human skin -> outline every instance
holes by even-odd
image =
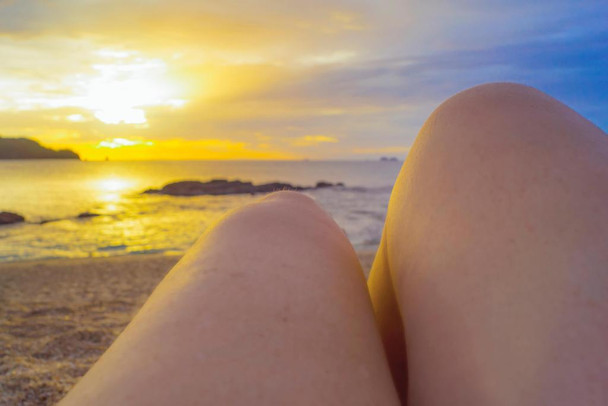
[[[367,286],[353,249],[340,228],[309,197],[291,192],[276,193],[234,212],[209,229],[161,283],[125,331],[63,401],[62,405],[258,404],[389,405],[400,403],[411,405],[608,405],[608,142],[605,133],[572,110],[536,89],[514,84],[488,84],[459,93],[437,108],[423,126],[396,182],[390,202],[383,237]]]
[[[515,84],[488,84],[459,93],[439,106],[425,123],[407,157],[392,194],[383,239],[369,281],[369,289],[399,391],[410,405],[608,405],[608,178],[608,141],[605,133],[571,109],[535,89]]]
[[[134,319],[109,349],[60,404],[63,405],[291,405],[334,404],[363,405],[397,405],[398,401],[377,329],[362,270],[355,253],[343,232],[326,213],[307,196],[293,192],[279,192],[231,213],[205,233],[160,284]]]

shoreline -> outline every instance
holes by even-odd
[[[106,255],[70,258],[58,257],[35,259],[20,259],[8,261],[0,261],[0,274],[5,269],[15,266],[21,266],[25,267],[30,266],[56,263],[63,262],[80,261],[84,262],[91,261],[101,261],[108,260],[113,261],[142,259],[146,260],[162,258],[180,258],[185,254],[172,251],[167,252],[145,253],[134,253],[111,255]],[[367,277],[368,272],[375,255],[376,250],[356,250],[356,253],[361,263],[363,269]],[[1,295],[0,300],[2,300]]]
[[[137,312],[163,277],[178,261],[183,255],[151,254],[139,254],[102,257],[14,261],[0,263],[0,404],[41,405],[51,405],[61,399],[64,395],[110,345]],[[366,277],[376,252],[371,251],[357,251]]]
[[[59,262],[64,261],[68,262],[73,261],[84,261],[111,260],[121,258],[141,258],[145,259],[149,258],[168,257],[172,257],[181,258],[185,252],[172,251],[170,250],[165,252],[121,253],[113,255],[93,255],[78,257],[53,257],[33,258],[20,259],[4,261],[0,260],[0,273],[6,267],[16,265],[20,265],[40,263],[41,264]],[[37,223],[25,223],[28,224],[39,224]]]

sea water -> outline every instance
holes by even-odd
[[[184,253],[207,227],[227,211],[261,197],[248,195],[180,197],[141,193],[148,188],[159,188],[170,182],[185,180],[237,179],[257,183],[280,181],[302,186],[313,186],[317,181],[343,182],[346,186],[305,191],[328,211],[343,229],[357,250],[374,250],[379,243],[391,189],[400,168],[401,162],[379,161],[320,162],[316,161],[156,161],[134,162],[87,162],[68,160],[17,160],[0,162],[0,211],[10,211],[23,215],[27,222],[0,227],[0,262],[55,258],[66,258],[155,253]],[[94,217],[77,218],[83,212],[98,214]]]

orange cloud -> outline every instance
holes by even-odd
[[[291,153],[277,150],[268,145],[258,145],[254,147],[247,143],[222,139],[186,140],[180,139],[162,140],[153,142],[131,139],[115,138],[103,141],[97,144],[90,144],[74,145],[73,149],[85,160],[103,160],[107,159],[114,160],[227,160],[250,159],[293,159],[299,157]]]
[[[338,143],[339,141],[337,138],[329,136],[323,135],[308,135],[300,137],[291,140],[291,144],[295,146],[301,147],[314,146],[324,143]]]
[[[174,3],[154,3],[146,7],[116,0],[97,3],[57,0],[50,6],[45,2],[9,3],[0,7],[0,52],[4,57],[0,70],[0,135],[34,137],[56,148],[72,148],[85,159],[240,159],[332,158],[337,154],[350,154],[348,143],[352,133],[372,133],[357,121],[373,123],[362,116],[381,114],[391,107],[358,97],[345,97],[327,90],[333,86],[348,89],[339,70],[360,62],[367,52],[363,42],[352,40],[368,34],[374,28],[366,5],[330,4],[323,0],[312,0],[305,5],[291,0],[269,7],[229,0],[215,3],[179,0]],[[10,16],[11,24],[1,24]]]

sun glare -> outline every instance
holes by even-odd
[[[128,180],[121,178],[106,178],[108,179],[103,179],[97,182],[97,186],[100,191],[107,192],[117,192],[122,191],[128,188],[132,184]]]
[[[115,177],[109,177],[94,181],[93,186],[96,191],[97,191],[98,197],[101,201],[112,203],[120,200],[122,194],[134,185],[133,181],[125,178]]]
[[[122,51],[102,50],[96,53],[101,58],[101,62],[92,65],[93,75],[80,74],[65,81],[71,88],[74,95],[63,99],[47,100],[55,107],[69,106],[83,108],[91,111],[95,118],[106,124],[147,124],[147,119],[145,110],[147,107],[162,106],[175,108],[183,106],[186,102],[183,96],[184,90],[177,81],[168,74],[168,66],[163,60],[156,58],[146,58],[133,51]],[[82,116],[73,114],[67,117],[67,121],[82,121]]]

